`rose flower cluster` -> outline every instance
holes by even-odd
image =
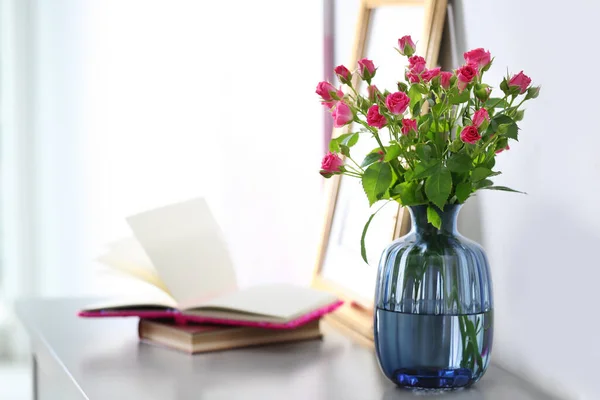
[[[377,67],[373,61],[365,58],[359,60],[355,69],[351,70],[343,65],[336,66],[335,73],[342,86],[338,88],[328,82],[320,82],[316,89],[322,104],[330,110],[335,128],[343,128],[341,134],[331,140],[329,150],[321,165],[321,174],[326,177],[342,174],[360,178],[370,204],[380,200],[394,200],[406,206],[424,204],[431,208],[431,222],[437,226],[435,214],[447,204],[462,203],[479,189],[514,190],[501,186],[494,186],[491,178],[501,172],[494,171],[496,154],[509,149],[509,140],[517,140],[519,132],[517,123],[524,118],[523,104],[539,95],[540,88],[531,85],[532,81],[523,71],[504,78],[499,85],[500,96],[493,97],[493,87],[483,81],[484,73],[491,67],[493,60],[489,51],[479,48],[464,53],[464,64],[452,71],[443,71],[438,67],[431,67],[423,57],[415,54],[415,44],[409,35],[399,39],[396,51],[407,58],[404,76],[393,91],[379,89],[373,82],[377,74]],[[372,151],[358,161],[353,158],[351,148],[360,140],[374,140]],[[366,85],[362,94],[360,89],[363,81]]]

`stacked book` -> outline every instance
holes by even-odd
[[[139,336],[141,340],[193,353],[220,350],[254,345],[320,338],[319,321],[322,316],[337,309],[342,303],[333,293],[287,284],[270,284],[238,289],[234,268],[219,228],[204,199],[196,199],[131,216],[127,220],[135,236],[111,244],[98,261],[152,289],[143,295],[93,304],[78,312],[81,317],[139,317]]]
[[[139,338],[143,342],[170,348],[193,354],[252,346],[317,339],[323,337],[319,328],[319,319],[292,329],[269,329],[252,327],[197,324],[178,324],[168,320],[160,320],[140,319],[138,327]]]

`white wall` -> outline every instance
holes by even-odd
[[[31,255],[26,261],[31,274],[24,274],[17,250],[5,249],[4,276],[16,276],[9,280],[29,285],[29,290],[15,289],[13,294],[76,295],[126,290],[109,286],[94,271],[93,259],[106,243],[129,233],[124,217],[133,213],[200,195],[207,197],[225,230],[242,285],[271,281],[309,282],[320,232],[322,179],[318,173],[322,152],[322,110],[313,91],[322,74],[322,4],[317,1],[288,3],[273,0],[213,2],[189,0],[128,0],[112,2],[70,0],[1,0],[6,9],[21,11],[29,17],[30,26],[19,32],[20,25],[6,16],[15,25],[6,31],[17,38],[3,41],[3,54],[28,53],[28,57],[16,57],[32,71],[19,70],[19,79],[30,85],[31,104],[18,98],[18,88],[11,91],[17,110],[27,110],[18,122],[4,103],[3,146],[27,133],[32,139],[3,149],[4,194],[3,207],[3,238],[19,236],[19,254]],[[10,70],[4,73],[3,82],[15,81]],[[22,224],[23,216],[31,219],[31,230]],[[11,147],[23,149],[17,161]],[[19,121],[29,121],[29,126],[18,127]],[[31,206],[22,205],[23,199],[31,200]],[[27,188],[19,188],[19,182],[27,182]],[[7,247],[16,240],[4,242]]]
[[[597,66],[600,58],[593,43],[600,35],[600,3],[587,0],[574,0],[569,2],[504,0],[500,2],[469,0],[454,0],[459,47],[463,51],[478,47],[488,48],[496,60],[486,78],[498,83],[508,67],[511,72],[523,71],[542,87],[541,96],[528,104],[519,142],[498,157],[498,168],[504,172],[496,182],[528,192],[527,196],[491,192],[480,194],[483,229],[483,243],[489,254],[495,285],[496,328],[494,358],[510,367],[527,373],[547,388],[557,388],[575,398],[594,400],[600,398],[600,388],[597,384],[597,367],[600,360],[599,322],[596,304],[600,274],[597,251],[600,240],[598,202],[600,191],[600,164],[598,156],[600,141],[596,119]]]

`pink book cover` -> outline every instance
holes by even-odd
[[[293,320],[284,323],[266,322],[247,321],[231,319],[226,319],[203,317],[188,315],[176,309],[162,310],[116,310],[82,311],[77,314],[81,317],[97,318],[110,317],[136,317],[148,319],[173,319],[177,324],[196,323],[256,327],[271,329],[293,329],[319,318],[339,308],[344,302],[340,300],[313,311]]]

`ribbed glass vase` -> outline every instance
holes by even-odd
[[[375,341],[377,358],[385,375],[399,386],[417,389],[451,389],[469,386],[478,381],[484,374],[489,363],[493,336],[493,315],[492,284],[487,258],[481,246],[459,234],[456,227],[460,205],[449,205],[440,213],[442,221],[441,228],[437,229],[427,222],[427,206],[409,207],[413,227],[409,234],[392,242],[384,251],[381,257],[378,272],[375,297]]]

